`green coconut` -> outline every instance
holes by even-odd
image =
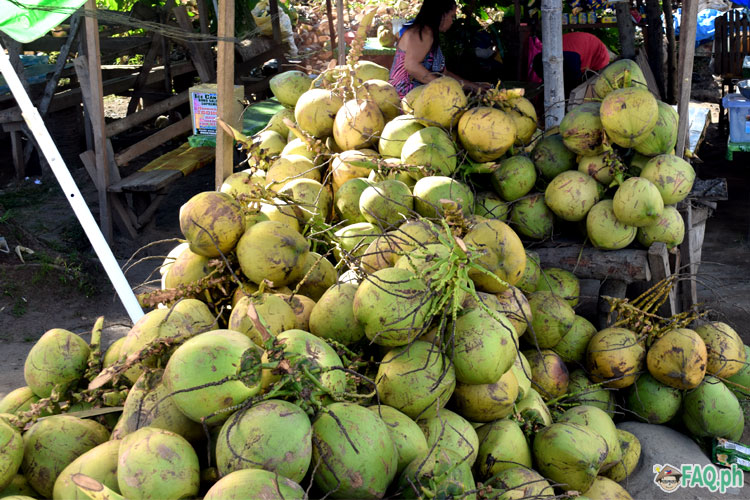
[[[312,82],[309,76],[302,71],[292,70],[280,73],[272,77],[269,81],[269,85],[272,92],[278,101],[287,107],[294,108],[298,100],[303,93],[309,89]]]
[[[411,271],[417,275],[421,276],[425,283],[429,284],[434,278],[438,270],[434,269],[434,263],[436,259],[446,258],[450,257],[451,251],[448,247],[442,244],[428,244],[403,255],[398,259],[393,267],[399,269],[405,269]]]
[[[361,406],[349,403],[334,403],[329,405],[326,412],[321,412],[313,424],[313,438],[317,444],[313,448],[313,463],[320,463],[313,475],[314,483],[323,491],[329,492],[332,498],[381,498],[396,474],[398,467],[398,452],[390,436],[387,425],[376,414]]]
[[[631,85],[646,86],[646,80],[641,69],[635,61],[630,59],[621,59],[610,64],[601,71],[599,77],[595,80],[594,87],[595,93],[601,100],[614,90],[631,86]]]
[[[567,391],[569,380],[569,372],[563,361],[554,351],[547,349],[539,350],[528,350],[523,353],[530,365],[532,382],[534,386],[545,400],[553,399],[564,395]]]
[[[665,205],[674,205],[685,199],[692,189],[696,174],[693,168],[688,162],[677,156],[670,154],[663,154],[653,158],[646,163],[641,172],[640,176],[649,180],[655,185],[661,195]]]
[[[428,126],[418,130],[408,137],[401,150],[400,158],[404,165],[426,167],[431,174],[449,176],[457,169],[457,152],[454,144],[450,137],[443,129],[433,126]],[[421,172],[410,170],[410,174],[416,179],[423,177]]]
[[[517,337],[521,337],[525,333],[532,318],[532,311],[528,300],[519,288],[512,286],[505,291],[496,294],[498,302],[497,312],[501,313],[510,321],[514,328]]]
[[[368,222],[364,222],[347,225],[338,230],[333,234],[341,249],[334,250],[334,254],[337,260],[341,260],[341,252],[342,250],[348,253],[353,257],[361,257],[366,251],[368,247],[383,231],[373,224]]]
[[[5,421],[0,419],[0,451],[0,493],[11,483],[18,472],[24,457],[24,441],[20,432],[14,427]]]
[[[445,199],[457,202],[465,215],[469,215],[473,209],[474,201],[473,193],[467,185],[449,177],[441,176],[429,176],[421,179],[416,183],[413,189],[414,201],[414,207],[418,214],[430,218],[436,218],[442,216],[443,211],[440,200]]]
[[[474,214],[483,217],[497,219],[505,221],[507,218],[510,211],[510,205],[501,199],[497,194],[490,192],[485,192],[476,194],[474,206]]]
[[[272,221],[256,223],[244,233],[237,244],[236,253],[243,274],[254,283],[259,284],[265,280],[271,281],[275,287],[286,285],[295,281],[300,278],[309,248],[309,242],[297,232],[281,223]]]
[[[408,138],[418,131],[425,127],[415,119],[413,115],[406,114],[393,118],[386,123],[379,139],[378,148],[381,155],[385,157],[392,157],[401,158],[401,153],[405,143]]]
[[[661,383],[648,372],[639,376],[635,383],[627,389],[625,403],[628,410],[641,420],[653,424],[663,424],[669,421],[679,412],[682,401],[682,394],[681,390]]]
[[[647,138],[656,125],[659,114],[657,100],[646,87],[639,86],[616,89],[606,95],[601,103],[600,114],[601,122],[607,135],[612,142],[624,148],[631,148]]]
[[[553,134],[542,138],[537,143],[531,153],[531,159],[542,177],[547,180],[551,180],[559,174],[565,171],[575,169],[577,164],[576,154],[565,146],[562,136],[559,134]]]
[[[386,123],[401,115],[401,100],[395,87],[386,81],[379,79],[372,79],[364,82],[360,88],[361,98],[373,101],[377,106],[383,116]]]
[[[750,396],[750,363],[746,362],[740,370],[733,375],[728,377],[726,384],[739,398],[746,399]],[[746,361],[750,356],[750,347],[746,345],[744,347]]]
[[[414,109],[414,105],[417,99],[421,94],[425,87],[424,85],[417,85],[404,96],[401,104],[402,110],[405,114],[409,114],[413,113]]]
[[[606,441],[596,432],[589,428],[573,422],[558,422],[539,430],[534,437],[533,450],[538,470],[547,478],[560,485],[567,490],[586,491],[593,483],[606,459],[608,451]]]
[[[609,186],[614,179],[615,169],[613,168],[609,159],[613,152],[606,152],[597,155],[589,156],[581,156],[578,161],[578,171],[587,174],[605,186]]]
[[[600,102],[586,102],[570,109],[565,115],[560,123],[559,128],[565,146],[570,150],[579,155],[586,156],[598,155],[604,151],[604,130],[599,116]]]
[[[323,294],[327,290],[336,283],[337,273],[335,268],[328,259],[315,252],[309,252],[304,266],[303,273],[304,280],[299,283],[299,294],[309,298],[313,301],[318,301]]]
[[[685,232],[685,227],[683,217],[674,206],[669,205],[664,207],[663,213],[655,223],[637,228],[637,238],[640,243],[647,248],[656,242],[664,242],[669,250],[681,244],[684,238]]]
[[[633,499],[624,487],[607,477],[601,476],[597,476],[589,489],[583,493],[583,497],[592,499],[623,500],[633,500]]]
[[[492,184],[497,193],[506,201],[514,201],[528,194],[535,185],[537,178],[537,173],[533,162],[528,157],[519,155],[504,159],[500,162],[499,167],[492,172],[491,177]]]
[[[332,135],[334,120],[338,111],[344,104],[342,99],[331,91],[326,89],[310,89],[300,95],[294,113],[294,117],[297,124],[301,130],[317,138],[324,138]]]
[[[304,478],[310,464],[312,453],[312,428],[308,417],[298,406],[279,400],[265,400],[236,413],[224,423],[216,441],[216,464],[222,477],[232,472],[248,468],[260,468],[275,473],[299,483]]]
[[[587,347],[586,360],[586,365],[591,377],[594,382],[605,382],[604,386],[612,388],[623,388],[633,384],[642,367],[645,356],[645,351],[634,332],[623,328],[611,327],[597,332],[591,339]]]
[[[679,328],[670,330],[656,340],[651,346],[647,354],[647,363],[648,371],[659,381],[671,387],[684,390],[692,389],[698,386],[704,378],[707,366],[707,346],[697,332],[689,329]]]
[[[330,165],[330,175],[333,180],[332,184],[334,193],[338,191],[344,183],[353,178],[367,178],[372,171],[376,164],[372,162],[378,158],[378,153],[371,149],[364,149],[360,150],[354,150],[344,151],[338,154],[333,155]]]
[[[518,401],[514,411],[521,415],[524,422],[530,422],[536,426],[548,426],[552,424],[552,416],[549,409],[541,395],[532,387],[527,393],[526,396]]]
[[[536,290],[541,274],[540,260],[537,253],[529,250],[525,250],[527,256],[525,269],[520,280],[515,284],[519,289],[526,293],[532,293]]]
[[[715,376],[724,378],[732,376],[744,368],[747,360],[744,346],[740,337],[734,329],[725,323],[721,322],[712,322],[696,327],[695,332],[704,340],[707,351],[707,359],[706,372]]]
[[[661,101],[657,101],[658,111],[658,116],[655,128],[647,135],[648,136],[635,146],[635,150],[639,153],[648,156],[655,156],[669,153],[675,149],[677,138],[679,118],[676,110],[672,106]]]
[[[275,473],[260,469],[245,469],[236,471],[224,476],[211,486],[202,499],[207,500],[244,500],[250,498],[288,500],[303,500],[307,496],[303,488],[292,480]]]
[[[580,293],[580,283],[577,277],[569,271],[559,268],[552,267],[541,270],[541,274],[537,286],[537,291],[549,291],[563,298],[572,307],[578,305]]]
[[[544,194],[539,193],[517,200],[513,205],[511,209],[509,221],[513,228],[520,234],[529,238],[541,240],[552,236],[554,220],[554,215],[545,202]]]
[[[9,484],[4,489],[0,491],[1,498],[8,500],[32,500],[36,498],[38,494],[29,484],[27,479],[20,473],[14,476]]]
[[[507,223],[494,219],[490,219],[474,224],[463,239],[468,246],[473,246],[480,254],[474,262],[484,267],[484,269],[493,273],[494,277],[486,273],[475,270],[469,270],[469,277],[480,290],[493,293],[503,292],[519,281],[525,269],[526,263],[526,255],[521,240],[513,229]]]
[[[523,353],[519,351],[512,367],[511,370],[515,376],[518,388],[518,400],[525,398],[532,386],[531,375],[531,368],[529,363]]]
[[[290,214],[299,214],[303,222],[308,222],[313,219],[323,222],[327,220],[330,212],[332,201],[331,196],[327,188],[317,181],[312,179],[302,178],[298,178],[286,183],[278,192],[289,197],[294,204],[294,210],[289,210]]]
[[[604,476],[614,481],[621,482],[631,475],[637,466],[641,453],[641,444],[637,437],[631,433],[617,428],[617,432],[619,439],[621,448],[623,453],[623,457],[621,461],[611,468],[604,472]]]
[[[261,157],[270,156],[277,156],[281,154],[287,143],[286,136],[283,136],[277,132],[272,130],[262,130],[253,137],[253,141],[257,143],[258,153]]]
[[[383,227],[396,226],[405,220],[413,210],[414,200],[408,186],[399,180],[384,180],[367,187],[362,193],[359,199],[359,210],[367,221]]]
[[[317,181],[321,181],[320,171],[308,157],[301,155],[290,155],[277,158],[270,166],[263,181],[264,186],[273,191],[278,192],[287,184],[299,178],[305,178]]]
[[[55,388],[62,391],[82,377],[86,368],[90,349],[87,343],[77,335],[67,330],[55,328],[46,332],[31,348],[26,358],[24,366],[24,377],[27,385],[36,396],[42,398],[49,397]]]
[[[24,447],[22,469],[30,485],[41,495],[45,498],[51,498],[56,480],[60,473],[77,458],[92,449],[105,442],[109,439],[109,432],[103,425],[91,420],[86,420],[67,415],[54,415],[37,422],[23,435],[23,443]],[[12,442],[10,449],[15,449]]]
[[[120,446],[117,465],[117,474],[118,484],[123,497],[130,499],[158,499],[192,497],[198,494],[200,479],[200,471],[198,457],[191,445],[181,436],[165,430],[145,427],[125,437]]]
[[[426,126],[436,126],[448,129],[454,124],[468,103],[468,99],[464,93],[461,84],[456,80],[447,76],[434,79],[427,84],[413,103],[415,118]]]
[[[572,325],[568,331],[564,334],[560,340],[552,349],[567,363],[577,362],[582,363],[585,357],[588,344],[591,338],[597,333],[597,329],[592,323],[582,316],[575,315]]]
[[[530,295],[529,302],[532,311],[531,338],[527,335],[528,342],[536,343],[540,348],[553,348],[572,327],[575,317],[575,312],[569,304],[561,297],[549,291],[538,291]]]
[[[458,138],[472,160],[479,162],[489,162],[500,158],[514,143],[516,139],[516,126],[511,116],[500,109],[486,106],[477,106],[463,113],[458,122]]]
[[[367,407],[378,416],[386,425],[391,439],[395,445],[398,452],[398,475],[410,463],[417,457],[427,453],[429,449],[424,433],[416,422],[406,415],[392,407],[380,404]]]
[[[695,389],[684,394],[682,417],[683,421],[692,435],[696,437],[719,437],[736,441],[740,439],[744,425],[744,414],[737,398],[731,390],[719,379],[708,374],[701,384]]]
[[[397,482],[398,497],[406,499],[424,499],[423,492],[426,488],[435,494],[435,498],[460,498],[468,500],[476,500],[476,493],[469,493],[476,490],[475,482],[467,458],[452,450],[440,448],[419,455],[404,469]]]
[[[537,129],[537,123],[538,117],[533,103],[524,97],[517,97],[500,103],[502,108],[512,119],[516,127],[516,145],[525,145],[529,143]]]
[[[435,448],[449,450],[456,453],[467,461],[468,465],[473,466],[478,453],[479,445],[477,434],[470,422],[458,414],[446,409],[441,409],[439,413],[417,421],[426,438],[428,449]]]
[[[548,185],[545,191],[545,202],[554,213],[563,220],[572,221],[584,220],[589,210],[599,201],[599,191],[597,182],[591,177],[576,170],[570,170],[558,174]]]
[[[453,401],[457,412],[467,419],[473,422],[489,422],[507,417],[514,411],[514,405],[519,393],[519,387],[518,380],[513,369],[510,369],[492,384],[467,384],[457,383],[453,395]]]
[[[194,196],[180,208],[179,214],[180,228],[182,233],[189,242],[191,251],[206,257],[217,257],[223,254],[227,254],[234,248],[245,229],[244,218],[240,204],[230,195],[222,192],[206,191]]]
[[[664,202],[656,186],[648,179],[641,177],[631,177],[621,184],[614,195],[612,208],[617,219],[622,223],[631,226],[639,227],[651,225],[658,221],[664,210]]]
[[[390,71],[385,67],[372,61],[362,60],[355,63],[353,67],[355,77],[365,82],[371,80],[378,80],[388,82]]]
[[[216,325],[216,319],[206,303],[197,299],[183,298],[176,303],[172,308],[172,312],[177,312],[183,314],[187,319],[190,325],[190,330],[196,334],[202,333],[211,329]]]
[[[285,118],[293,122],[295,121],[293,109],[284,108],[272,115],[267,125],[264,128],[264,130],[271,130],[278,133],[285,138],[289,135],[289,130],[287,126],[284,122]]]
[[[359,200],[362,194],[372,183],[366,179],[362,178],[354,178],[345,182],[339,189],[334,196],[334,207],[339,220],[351,224],[359,222],[367,222],[359,207]]]
[[[485,479],[492,477],[505,470],[521,465],[525,467],[532,467],[531,451],[523,432],[516,422],[508,418],[483,425],[477,431],[480,444],[476,463],[480,478]]]
[[[199,279],[204,278],[210,274],[215,268],[210,263],[210,258],[192,252],[189,248],[186,248],[176,256],[174,261],[170,264],[162,275],[161,289],[177,288],[182,285],[186,285]]]
[[[282,298],[272,294],[265,293],[258,296],[244,296],[239,299],[232,309],[227,325],[229,330],[242,333],[259,346],[263,346],[266,342],[280,333],[294,327],[296,323],[296,319],[293,309]],[[264,323],[263,329],[259,329],[252,319],[253,311]]]
[[[418,340],[407,346],[395,348],[388,352],[381,361],[376,378],[376,385],[381,402],[393,407],[412,418],[426,417],[434,414],[447,403],[454,390],[456,382],[454,367],[443,355],[438,348],[427,342]]]
[[[611,416],[615,415],[615,402],[614,391],[596,385],[590,380],[583,369],[577,369],[570,373],[567,393],[571,396],[565,397],[565,402],[568,403],[593,406],[605,412]]]
[[[298,293],[293,295],[289,294],[275,294],[284,300],[292,309],[296,319],[294,329],[300,329],[305,331],[309,331],[309,318],[316,302],[304,295]]]
[[[589,239],[595,247],[604,250],[616,250],[624,248],[634,241],[639,230],[634,226],[628,225],[622,222],[616,217],[613,206],[613,200],[607,199],[599,202],[591,208],[586,218],[586,230]]]
[[[311,161],[315,162],[316,157],[316,153],[310,150],[307,144],[303,140],[299,138],[295,138],[287,142],[286,146],[284,148],[281,153],[281,156],[296,155],[300,155],[306,157]]]
[[[503,470],[489,480],[489,485],[492,486],[495,492],[500,493],[498,500],[516,500],[534,498],[544,498],[554,496],[554,491],[546,479],[533,469],[515,465],[512,466]]]
[[[101,444],[81,455],[68,465],[58,476],[54,485],[52,499],[57,500],[86,500],[90,498],[80,490],[72,480],[73,474],[83,474],[94,479],[116,493],[120,493],[117,477],[117,469],[120,440],[111,440]]]
[[[210,385],[237,374],[243,359],[254,356],[259,363],[263,351],[244,334],[230,330],[215,330],[195,336],[177,348],[168,361],[163,376],[163,383],[171,392],[184,391],[173,395],[172,400],[187,417],[196,422],[205,421],[210,424],[217,424],[225,421],[229,414],[221,411],[234,406],[259,393],[261,389],[260,380],[255,380],[253,384],[247,385],[241,380],[227,380],[225,383]],[[200,387],[195,390],[186,390]]]
[[[609,414],[597,407],[589,405],[580,405],[567,410],[558,418],[557,422],[570,422],[579,424],[592,430],[601,436],[605,441],[607,445],[607,455],[601,466],[600,472],[609,469],[622,459],[622,451],[619,445],[619,438],[617,434],[615,425]]]
[[[354,99],[348,101],[337,111],[333,126],[333,136],[337,145],[344,151],[369,147],[381,133],[385,124],[385,120],[376,103],[370,100]]]
[[[0,413],[4,413],[15,414],[29,410],[32,404],[36,403],[40,398],[34,394],[31,388],[27,386],[23,386],[13,390],[6,394],[0,401]]]

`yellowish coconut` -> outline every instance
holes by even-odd
[[[422,85],[417,85],[404,96],[401,101],[401,108],[405,114],[412,114],[414,111],[414,105],[417,99],[421,94],[426,86]]]
[[[734,329],[725,323],[721,322],[712,322],[695,328],[695,332],[702,338],[705,343],[708,358],[706,372],[719,377],[730,377],[740,371],[746,363],[746,353],[742,340]]]
[[[497,276],[500,280],[493,279],[492,277],[477,271],[470,271],[470,276],[477,286],[487,292],[498,293],[508,289],[507,284],[514,285],[520,280],[524,272],[526,264],[526,254],[520,239],[510,226],[496,219],[490,219],[476,225],[466,234],[464,241],[469,245],[476,247],[481,254],[475,261]]]
[[[392,120],[402,113],[400,107],[401,101],[397,91],[393,85],[384,80],[372,79],[364,82],[357,95],[362,99],[367,99],[375,102],[382,114],[386,123]]]
[[[320,173],[311,160],[301,155],[291,155],[278,158],[270,167],[266,175],[265,183],[268,188],[279,192],[285,185],[293,180],[300,178],[308,178],[320,182],[321,178]]]
[[[350,179],[362,177],[367,178],[372,169],[365,166],[356,166],[350,162],[365,161],[369,158],[378,158],[378,153],[371,149],[363,149],[361,150],[351,150],[345,151],[333,157],[330,168],[334,193],[338,191],[341,186]]]
[[[516,134],[515,145],[524,145],[529,143],[534,134],[537,129],[537,114],[533,104],[527,98],[521,97],[520,98],[512,99],[506,102],[503,106],[504,111],[511,117],[516,127]]]
[[[272,221],[267,221],[256,224],[247,230],[237,244],[236,253],[243,274],[254,283],[259,284],[264,280],[269,280],[276,286],[282,286],[293,282],[300,278],[309,249],[309,242],[297,232],[281,223]]]
[[[217,257],[222,254],[226,254],[232,250],[245,229],[244,218],[241,207],[237,201],[226,193],[207,191],[194,196],[180,208],[179,218],[181,231],[190,244],[191,250],[195,253],[208,257]]]
[[[707,362],[707,355],[706,344],[696,331],[683,328],[668,331],[651,345],[647,355],[647,367],[652,376],[665,385],[679,389],[688,390],[697,387],[703,379],[706,372]]]
[[[605,382],[605,387],[620,388],[627,387],[634,383],[644,361],[645,353],[643,346],[639,343],[635,333],[629,330],[622,328],[613,327],[602,330],[592,337],[587,348],[586,361],[588,370],[594,382]]]
[[[333,136],[336,142],[342,150],[350,150],[368,147],[378,139],[385,125],[385,121],[383,115],[375,102],[370,100],[354,99],[346,102],[338,111],[333,126]]]
[[[463,113],[458,123],[458,138],[472,159],[478,162],[487,162],[495,160],[501,156],[512,146],[516,139],[516,126],[512,118],[502,110],[490,107],[480,106]]]
[[[449,128],[455,123],[469,102],[459,82],[451,77],[440,77],[426,84],[414,104],[414,116],[426,126],[437,126]]]
[[[294,111],[294,117],[300,129],[305,132],[317,138],[325,138],[332,134],[334,120],[338,111],[343,105],[343,99],[329,90],[325,89],[310,89],[300,96]]]

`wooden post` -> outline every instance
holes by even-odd
[[[561,2],[554,0],[542,0],[541,8],[542,20],[542,35],[543,43],[542,52],[544,87],[545,128],[549,128],[559,125],[565,115],[565,98],[563,71],[562,30],[562,7]]]
[[[344,17],[343,0],[336,0],[337,14],[337,22],[338,44],[338,64],[343,66],[346,62],[345,40],[344,25]]]
[[[199,19],[200,30],[202,34],[210,34],[209,27],[208,11],[207,7],[206,0],[197,0],[196,4],[197,4]]]
[[[219,5],[218,19],[217,70],[217,117],[228,123],[232,122],[233,97],[234,79],[234,43],[223,39],[228,37],[233,38],[235,34],[234,30],[235,20],[235,0],[220,0]],[[217,127],[216,144],[215,186],[218,191],[224,181],[233,171],[233,138],[220,127]]]
[[[271,18],[272,28],[272,33],[274,41],[277,45],[281,43],[281,35],[279,15],[279,10],[277,0],[269,0],[269,13]]]
[[[635,59],[635,32],[633,22],[630,11],[630,1],[623,1],[615,4],[616,8],[617,24],[621,49],[621,57],[629,59]]]
[[[689,133],[689,108],[696,34],[698,0],[685,0],[683,3],[681,20],[678,68],[678,112],[679,116],[678,135],[675,151],[677,156],[683,157]]]
[[[667,72],[665,102],[672,104],[676,103],[677,88],[676,65],[676,42],[673,19],[672,0],[662,0],[662,5],[665,18],[665,24],[667,43]]]
[[[331,0],[326,0],[326,9],[327,13],[328,23],[330,38],[330,44],[332,53],[336,44],[336,32],[334,27],[333,20],[332,5]]]
[[[659,0],[646,0],[646,11],[648,42],[646,47],[649,64],[657,84],[659,92],[662,97],[666,95],[663,66],[663,32],[661,18],[661,9],[659,4]]]
[[[98,31],[98,20],[92,16],[86,16],[85,20],[87,53],[89,73],[89,87],[91,94],[91,106],[88,115],[92,125],[94,148],[96,159],[98,200],[99,204],[99,225],[106,241],[111,244],[112,238],[112,224],[109,199],[107,189],[110,183],[103,102],[103,91],[101,71],[101,62],[100,41]],[[96,0],[87,0],[84,8],[92,13],[96,10]]]

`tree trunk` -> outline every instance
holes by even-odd
[[[565,112],[565,100],[563,71],[562,36],[562,7],[561,2],[554,0],[542,0],[541,12],[542,16],[542,36],[543,44],[542,51],[544,90],[545,128],[551,128],[560,124]]]

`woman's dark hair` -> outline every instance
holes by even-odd
[[[422,29],[426,27],[432,31],[433,37],[433,49],[439,44],[439,28],[444,15],[457,7],[455,0],[424,0],[417,15],[414,20],[410,29],[416,28],[421,40],[422,36]]]

